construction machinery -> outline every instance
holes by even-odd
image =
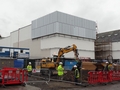
[[[79,61],[78,55],[79,55],[77,48],[77,47],[74,43],[72,46],[68,46],[64,48],[60,48],[58,52],[58,53],[57,57],[56,55],[53,55],[54,60],[53,58],[53,60],[43,59],[42,58],[41,67],[41,71],[43,74],[44,70],[49,69],[52,75],[53,72],[57,67],[59,63],[62,56],[66,53],[68,53],[72,51],[74,52],[75,59],[78,61]],[[80,65],[79,63],[78,67]],[[56,60],[55,58],[56,56]]]
[[[61,60],[61,57],[66,53],[68,53],[72,51],[74,52],[75,60],[76,60],[78,69],[83,69],[88,71],[92,71],[90,70],[95,71],[101,71],[106,70],[106,66],[110,64],[112,65],[113,62],[111,56],[109,56],[107,60],[108,64],[105,62],[83,62],[83,61],[79,59],[78,55],[79,55],[77,47],[74,43],[72,46],[68,46],[64,48],[60,48],[57,55],[53,55],[53,60],[48,59],[50,58],[46,59],[45,58],[41,60],[41,72],[42,74],[45,70],[49,70],[51,75],[52,73],[53,75],[53,71],[56,71],[56,69],[58,65]]]

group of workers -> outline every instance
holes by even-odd
[[[59,62],[59,64],[57,68],[58,75],[58,79],[61,80],[63,80],[64,70],[63,63],[61,62]],[[77,65],[74,65],[74,79],[76,83],[75,84],[75,85],[79,85],[77,84],[78,82],[78,78],[80,77],[80,73],[78,69],[77,70]],[[32,66],[30,61],[28,65],[27,64],[28,76],[31,76],[32,72]]]
[[[59,66],[57,67],[58,75],[59,80],[63,80],[64,70],[63,63],[61,62],[59,62]],[[78,80],[80,76],[80,73],[77,67],[77,65],[74,65],[74,77],[75,85],[79,85],[77,84],[78,82]]]
[[[58,74],[58,78],[59,80],[63,80],[64,73],[64,69],[63,64],[62,62],[59,62],[59,64],[57,68],[56,69]],[[74,77],[75,85],[78,85],[77,82],[78,84],[78,80],[80,76],[80,69],[79,71],[77,65],[74,65]],[[31,76],[32,72],[32,66],[30,61],[27,67],[28,72],[28,76]],[[109,71],[113,69],[113,65],[108,63],[107,61],[106,64],[105,71]]]

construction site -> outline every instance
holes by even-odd
[[[17,30],[10,33],[10,36],[6,37],[0,37],[0,86],[0,90],[80,90],[78,89],[87,90],[100,89],[118,90],[120,83],[119,84],[120,78],[120,49],[119,45],[120,43],[120,30],[116,30],[108,32],[101,33],[97,33],[96,25],[97,26],[96,22],[75,16],[64,13],[57,11],[54,12],[39,18],[32,21],[31,20],[31,24],[24,27],[22,27]],[[63,69],[62,79],[59,79],[59,68],[60,64]],[[78,77],[76,82],[76,68],[79,73],[77,73]],[[29,71],[28,65],[31,64],[31,70]]]

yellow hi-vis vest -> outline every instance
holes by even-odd
[[[27,68],[28,71],[32,71],[32,66],[30,65],[28,65]]]
[[[58,76],[62,76],[64,73],[64,67],[63,69],[62,65],[59,65],[57,68],[58,72]]]
[[[75,69],[75,78],[79,78],[80,77],[79,70],[77,69]]]

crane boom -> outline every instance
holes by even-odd
[[[79,54],[77,48],[77,47],[74,43],[72,46],[68,46],[64,48],[60,48],[58,52],[58,56],[56,62],[57,63],[61,62],[60,61],[60,57],[65,53],[67,53],[73,51],[74,53],[74,57],[75,55],[76,60],[78,60],[78,56]]]

